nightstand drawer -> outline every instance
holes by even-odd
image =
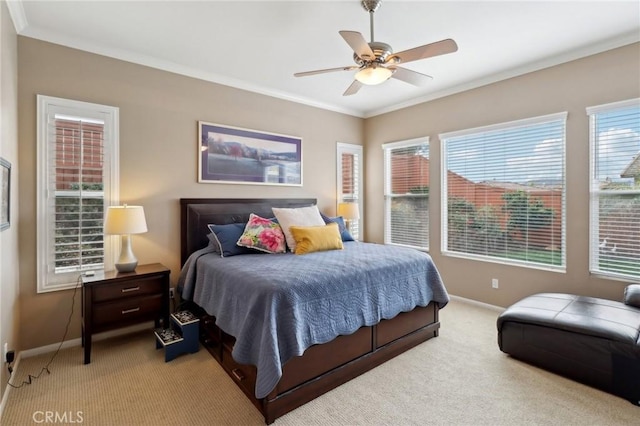
[[[120,283],[104,285],[98,285],[93,288],[93,302],[96,303],[112,300],[151,294],[162,294],[164,290],[164,283],[162,275],[156,277],[142,278],[138,278],[134,281],[129,281]]]
[[[125,322],[131,320],[140,320],[146,317],[150,319],[155,319],[162,310],[162,295],[159,294],[154,296],[134,298],[106,303],[96,304],[93,308],[93,324],[97,327],[103,325],[112,323]]]

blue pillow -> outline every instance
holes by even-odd
[[[337,223],[339,228],[340,234],[343,242],[355,241],[353,237],[350,233],[346,227],[344,220],[342,216],[333,217],[329,217],[320,212],[322,218],[326,224],[333,223]]]
[[[211,231],[210,237],[215,240],[214,244],[217,244],[218,250],[222,257],[228,257],[236,255],[256,253],[257,252],[249,248],[238,246],[236,243],[245,230],[246,223],[233,223],[224,225],[210,224],[208,226]]]

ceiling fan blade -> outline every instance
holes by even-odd
[[[428,44],[396,53],[390,56],[387,62],[393,61],[393,58],[399,58],[402,64],[413,61],[427,58],[450,53],[457,52],[458,47],[455,41],[451,39],[446,39],[440,41]]]
[[[355,79],[352,83],[346,90],[343,94],[343,96],[349,96],[354,94],[357,93],[362,86],[361,82]]]
[[[312,71],[300,72],[294,74],[295,77],[300,77],[307,76],[324,73],[339,71],[349,71],[354,69],[358,69],[360,67],[353,65],[355,66],[347,66],[335,68],[316,70]]]
[[[346,31],[342,30],[344,31],[339,31],[340,34],[349,45],[360,58],[366,60],[371,60],[375,59],[375,55],[373,51],[363,36],[359,32],[351,31]]]
[[[394,71],[391,77],[411,84],[416,86],[420,86],[424,85],[429,82],[433,79],[433,77],[425,74],[414,71],[409,69],[398,67],[388,67]]]

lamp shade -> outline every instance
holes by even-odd
[[[373,65],[362,69],[355,75],[355,79],[364,84],[369,85],[376,85],[381,83],[385,81],[390,78],[393,73],[393,71],[385,67],[378,67]]]
[[[124,206],[114,206],[108,207],[105,220],[104,229],[105,234],[121,235],[136,234],[147,232],[147,226],[145,218],[144,211],[142,206],[129,206],[125,204]]]
[[[359,211],[359,207],[357,203],[349,202],[345,202],[343,203],[339,203],[337,212],[338,216],[342,216],[345,220],[357,220],[360,218]]]

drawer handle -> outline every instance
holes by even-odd
[[[232,371],[232,375],[239,381],[242,381],[246,378],[240,369],[233,369]]]
[[[138,307],[134,308],[125,310],[122,310],[122,314],[126,314],[136,312],[140,310],[140,308]]]
[[[131,292],[133,291],[137,291],[141,288],[138,286],[134,287],[124,288],[120,291],[123,293]]]

